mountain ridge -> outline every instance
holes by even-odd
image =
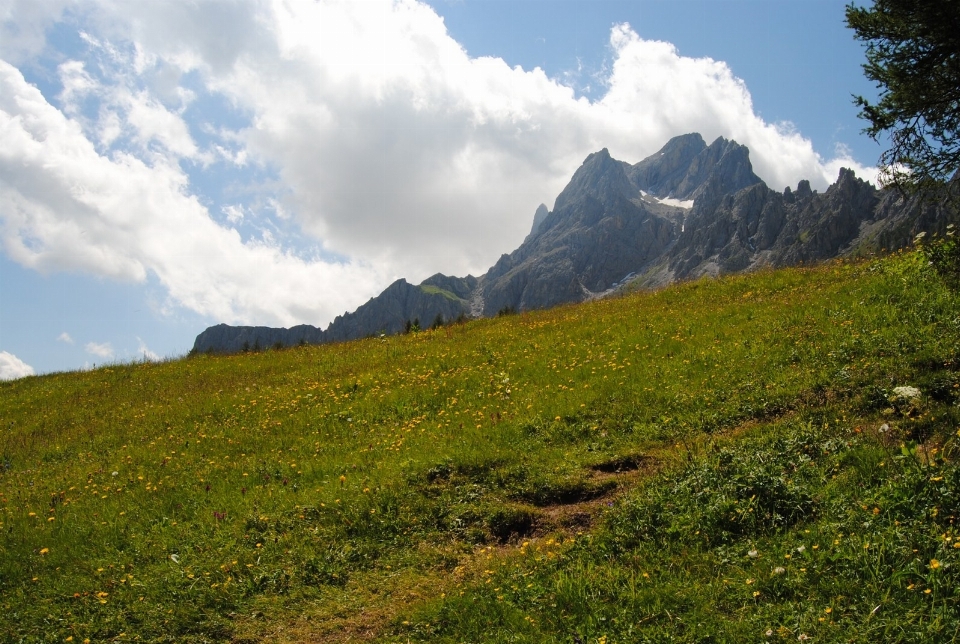
[[[680,280],[817,261],[902,247],[920,231],[939,231],[947,222],[943,209],[889,190],[879,190],[842,167],[836,181],[823,194],[812,190],[808,180],[800,180],[796,189],[772,190],[753,171],[747,147],[721,137],[708,145],[698,133],[672,137],[658,152],[632,165],[613,158],[606,147],[587,156],[549,210],[543,203],[537,208],[529,234],[515,251],[502,255],[483,276],[452,277],[437,273],[415,286],[401,278],[354,311],[337,316],[324,330],[306,324],[285,329],[217,324],[196,336],[193,352],[235,352],[249,349],[343,341],[375,335],[400,333],[416,324],[423,327],[465,318],[490,317],[502,312],[543,308],[605,296],[626,286],[658,287]]]

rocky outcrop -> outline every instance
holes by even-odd
[[[194,351],[232,351],[348,340],[373,335],[399,333],[416,321],[423,327],[460,318],[495,315],[504,310],[528,310],[600,297],[631,283],[654,287],[677,280],[749,270],[764,266],[778,267],[905,246],[921,231],[943,232],[947,224],[956,221],[955,208],[907,197],[893,190],[881,191],[856,177],[852,170],[842,169],[836,182],[820,195],[805,180],[781,193],[769,189],[753,172],[746,147],[720,137],[708,146],[698,133],[672,138],[659,152],[633,165],[613,159],[606,148],[588,156],[549,210],[542,203],[535,213],[531,232],[514,252],[502,256],[484,276],[460,278],[437,274],[414,286],[401,279],[353,312],[337,317],[324,331],[308,325],[286,328],[212,326],[197,337]]]
[[[858,239],[862,225],[874,219],[879,195],[873,186],[857,178],[852,171],[842,168],[838,180],[823,195],[812,192],[807,181],[802,181],[795,192],[787,188],[782,195],[759,183],[725,196],[715,206],[704,200],[696,202],[675,245],[664,259],[669,269],[646,278],[647,285],[707,275],[737,272],[761,266],[784,266],[836,257]]]
[[[629,273],[657,258],[674,239],[682,213],[678,207],[673,217],[652,212],[640,198],[640,189],[627,177],[625,164],[613,159],[605,149],[588,157],[556,200],[554,208],[543,220],[536,235],[510,254],[503,256],[483,277],[484,315],[493,315],[504,309],[522,310],[547,307],[566,302],[581,301],[605,290]]]
[[[401,278],[389,286],[385,291],[358,308],[355,312],[337,316],[325,332],[325,341],[341,341],[381,334],[394,334],[405,330],[409,321],[425,328],[436,322],[450,322],[469,313],[469,303],[457,293],[469,294],[470,290],[467,285],[472,280],[475,287],[475,278],[450,278],[440,275],[436,275],[418,286],[412,285]]]
[[[687,185],[691,166],[707,146],[700,134],[693,133],[672,138],[655,154],[629,167],[628,175],[635,184],[646,191],[659,196],[686,199],[688,195],[679,189],[682,184]]]
[[[851,254],[860,254],[900,248],[908,244],[921,232],[944,235],[949,225],[960,226],[960,200],[957,195],[960,190],[960,175],[956,175],[948,188],[954,193],[949,198],[946,193],[938,198],[926,199],[904,194],[895,188],[881,192],[874,214],[874,219],[861,227],[860,235],[851,250]]]
[[[535,212],[532,225],[530,232],[524,240],[524,243],[529,241],[536,236],[543,221],[549,213],[549,210],[545,204],[540,204]]]
[[[659,152],[630,167],[627,174],[636,187],[658,197],[685,200],[695,200],[706,195],[722,196],[762,182],[753,172],[746,147],[720,137],[707,147],[700,134],[688,134],[671,139]]]
[[[219,324],[208,328],[198,335],[194,344],[193,351],[202,353],[215,352],[234,353],[238,352],[304,344],[318,344],[326,341],[323,330],[309,325],[301,325],[289,328],[276,328],[260,326],[232,326],[224,324]]]
[[[469,316],[470,306],[465,297],[469,297],[477,285],[476,277],[458,278],[436,274],[416,287],[400,278],[378,296],[371,299],[354,312],[338,316],[325,331],[309,325],[302,325],[286,329],[280,328],[218,325],[209,328],[196,337],[193,352],[235,352],[342,341],[384,334],[395,334],[416,326],[423,328],[440,323],[448,323]]]
[[[423,288],[428,288],[433,287],[445,291],[448,297],[450,294],[462,300],[468,300],[478,284],[478,279],[472,276],[468,276],[464,278],[452,277],[438,273],[423,281],[420,286]]]

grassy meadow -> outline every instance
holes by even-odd
[[[655,292],[351,343],[226,356],[198,356],[154,364],[124,364],[0,383],[0,642],[575,642],[947,642],[960,640],[960,437],[960,298],[946,290],[918,253],[905,253],[883,259],[701,280]]]

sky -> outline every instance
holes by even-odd
[[[0,379],[184,355],[204,328],[217,323],[282,326],[306,323],[324,328],[335,316],[353,310],[402,276],[414,284],[435,273],[479,275],[524,239],[540,202],[549,206],[587,155],[606,146],[615,158],[634,163],[654,153],[672,136],[699,131],[709,143],[720,135],[748,146],[755,172],[777,191],[806,179],[823,191],[845,166],[872,181],[882,145],[864,136],[851,95],[877,96],[862,74],[863,49],[843,23],[845,0],[432,0],[145,0],[0,0]]]

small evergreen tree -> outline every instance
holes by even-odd
[[[937,193],[937,188],[953,177],[960,163],[960,3],[956,0],[874,0],[869,8],[847,5],[845,22],[855,33],[855,38],[866,43],[864,74],[880,88],[879,101],[874,104],[859,95],[854,101],[861,109],[860,116],[870,123],[863,131],[875,139],[889,133],[891,146],[880,158],[883,181],[906,189]]]

